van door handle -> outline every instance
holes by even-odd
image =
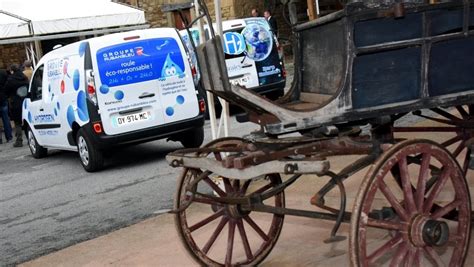
[[[143,94],[139,96],[139,99],[147,98],[155,96],[155,94],[153,93],[143,93]]]
[[[254,66],[252,64],[249,64],[241,66],[241,68],[248,68]]]
[[[39,111],[44,111],[44,108],[40,108]]]

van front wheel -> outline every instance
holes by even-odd
[[[78,131],[77,138],[77,146],[80,159],[83,166],[86,171],[90,172],[94,172],[102,169],[104,162],[102,152],[95,148],[92,143],[89,137],[82,128]]]

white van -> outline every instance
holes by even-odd
[[[204,122],[205,103],[200,91],[196,89],[197,83],[193,78],[196,72],[190,66],[188,53],[178,32],[171,28],[159,28],[113,34],[81,41],[57,49],[45,55],[38,63],[31,80],[28,95],[23,104],[23,122],[32,154],[36,159],[45,156],[48,148],[78,151],[83,167],[88,171],[96,171],[103,167],[103,152],[111,147],[148,141],[167,137],[175,141],[179,141],[186,147],[197,147],[202,144],[204,136],[203,126]]]
[[[226,20],[222,22],[225,59],[229,78],[231,83],[244,87],[262,95],[272,100],[275,100],[284,95],[284,88],[286,84],[286,73],[283,61],[283,53],[276,37],[272,32],[268,23],[265,18],[253,18]],[[197,28],[191,28],[190,31],[194,42],[196,46],[201,43],[198,30]],[[187,30],[181,30],[180,32],[186,45],[192,52],[192,47]],[[207,37],[209,34],[207,26],[205,30]],[[192,56],[195,56],[193,51]]]

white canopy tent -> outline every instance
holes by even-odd
[[[106,0],[0,0],[0,45],[14,43],[25,43],[43,40],[108,33],[149,27],[146,23],[144,12],[138,9]]]

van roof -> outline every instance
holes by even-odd
[[[175,28],[164,27],[166,28],[157,28],[136,30],[116,33],[91,38],[79,41],[63,46],[53,50],[44,55],[37,64],[38,66],[42,64],[47,60],[51,58],[63,56],[64,50],[65,50],[73,46],[76,46],[83,42],[87,42],[97,44],[102,44],[107,47],[107,41],[113,39],[117,39],[117,37],[137,36],[144,33],[151,34],[154,32],[166,36],[173,36],[177,33]]]
[[[251,17],[249,18],[238,19],[228,20],[223,20],[222,22],[223,32],[228,31],[233,29],[237,29],[245,27],[250,21],[259,21],[266,22],[266,19],[262,17]],[[214,22],[213,24],[214,28],[216,28],[216,24]],[[182,33],[186,32],[186,30],[181,30]],[[208,27],[206,24],[205,26],[206,30]],[[197,27],[193,27],[192,29],[197,29]]]

